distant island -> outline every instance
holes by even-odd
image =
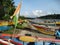
[[[39,17],[36,18],[40,19],[60,19],[60,14],[52,14],[48,15]]]

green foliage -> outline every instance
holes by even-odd
[[[10,15],[5,14],[5,16],[1,17],[5,20],[9,20],[10,19]]]
[[[4,15],[6,13],[4,11],[4,7],[2,3],[3,0],[0,0],[0,18],[1,20]]]
[[[28,24],[25,22],[22,23],[17,25],[17,28],[23,28],[28,27]]]
[[[22,16],[19,16],[19,18],[23,20],[28,19],[36,19],[34,18]]]
[[[23,16],[19,16],[20,19],[24,20],[26,18]]]
[[[0,0],[0,8],[1,6],[0,11],[1,14],[0,15],[1,18],[6,19],[2,17],[6,16],[4,15],[10,15],[6,17],[8,17],[12,15],[13,15],[13,14],[15,10],[15,8],[13,0]],[[2,13],[3,13],[3,14],[2,15]]]
[[[0,45],[4,45],[2,44],[0,44]]]

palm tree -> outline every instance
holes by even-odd
[[[0,18],[1,20],[3,15],[4,17],[5,11],[4,13],[3,1],[4,0],[0,0]]]
[[[15,9],[14,3],[13,0],[0,0],[0,7],[2,7],[0,11],[0,12],[5,12],[1,14],[0,13],[0,17],[4,17],[5,15],[9,15],[10,16],[14,13]],[[2,10],[3,11],[1,11],[1,10]]]

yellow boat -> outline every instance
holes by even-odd
[[[60,24],[60,22],[56,22],[56,24]]]
[[[8,25],[8,21],[0,21],[0,26],[3,26]]]
[[[46,28],[41,26],[33,25],[38,31],[44,34],[50,35],[54,35],[55,33],[56,32],[48,29],[50,28]]]

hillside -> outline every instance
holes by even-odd
[[[21,19],[36,19],[34,18],[28,17],[20,16],[18,17]]]
[[[36,18],[48,19],[60,19],[60,14],[52,14],[50,15],[49,15],[38,17]]]

